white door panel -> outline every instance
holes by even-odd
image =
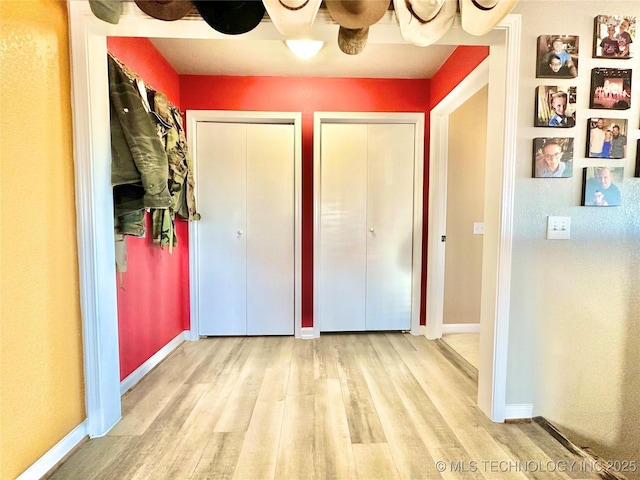
[[[199,207],[202,217],[198,224],[198,304],[199,334],[204,335],[290,335],[294,333],[295,284],[295,238],[294,215],[295,208],[294,175],[294,126],[290,124],[262,124],[207,122],[197,122],[198,194]]]
[[[323,124],[321,138],[321,201],[320,264],[319,288],[321,305],[319,321],[322,331],[360,331],[365,329],[366,233],[366,176],[367,160],[366,156],[367,134],[366,125]]]
[[[294,201],[294,125],[253,124],[247,126],[247,227],[247,313],[247,335],[293,335],[294,301],[294,225],[293,221]]]
[[[319,298],[320,330],[325,331],[408,330],[411,325],[413,210],[414,124],[326,124],[321,125],[321,185],[319,267]]]
[[[219,124],[199,122],[197,127],[198,173],[202,187],[206,186],[206,194],[199,195],[199,208],[203,218],[199,221],[200,251],[199,285],[202,290],[199,299],[200,334],[205,335],[246,335],[246,329],[246,184],[245,180],[246,174],[246,126],[241,124]]]
[[[370,124],[368,128],[368,183],[367,220],[368,226],[367,261],[366,330],[409,330],[411,320],[412,250],[414,142],[414,126],[407,124]]]

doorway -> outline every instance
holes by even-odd
[[[103,436],[121,417],[116,303],[115,262],[113,238],[112,197],[110,183],[110,154],[108,88],[106,65],[106,35],[172,38],[189,38],[195,35],[211,35],[210,28],[204,33],[190,20],[167,22],[145,18],[125,12],[117,26],[96,20],[87,2],[68,2],[71,44],[74,138],[78,244],[88,432],[91,437]],[[485,224],[483,255],[483,297],[488,299],[483,305],[481,328],[487,329],[486,342],[481,348],[480,370],[487,373],[482,375],[478,387],[478,405],[489,418],[499,422],[505,419],[507,351],[511,261],[511,239],[515,159],[516,124],[520,59],[521,19],[519,15],[509,15],[488,36],[476,37],[465,33],[456,25],[437,42],[444,45],[490,45],[489,104],[494,128],[489,135],[487,150],[492,152],[491,160],[495,175],[486,181]],[[401,42],[395,22],[391,25],[376,25],[376,32],[388,31],[392,42]],[[438,137],[432,136],[431,150],[435,152]],[[420,303],[420,292],[411,301]],[[270,38],[274,35],[271,29],[264,37]],[[261,36],[260,25],[257,30],[253,36]],[[329,27],[317,21],[319,29]],[[430,205],[435,191],[430,189]],[[335,40],[335,31],[331,31],[331,38]],[[427,309],[431,302],[427,294]]]
[[[447,166],[447,187],[445,261],[443,307],[443,333],[442,340],[456,355],[457,360],[471,370],[479,368],[479,346],[481,299],[485,164],[487,125],[487,85],[477,92],[449,115],[449,152]]]

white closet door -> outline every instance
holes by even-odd
[[[411,317],[414,159],[415,140],[413,124],[334,124],[324,123],[321,127],[321,188],[319,266],[319,318],[321,331],[410,330]]]
[[[201,335],[246,335],[246,126],[242,124],[198,122],[197,127],[197,150],[199,185],[199,209],[203,217],[198,223],[199,241],[199,314]]]
[[[293,218],[294,206],[294,125],[274,124],[247,124],[247,299],[247,335],[292,335],[294,327],[294,223]]]
[[[409,330],[411,318],[413,211],[414,127],[406,124],[370,124],[368,128],[367,248],[366,313],[366,330]]]
[[[321,177],[320,234],[319,277],[320,327],[322,331],[361,331],[365,329],[366,247],[367,131],[367,125],[345,124],[323,124],[321,134]]]

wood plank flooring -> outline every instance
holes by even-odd
[[[537,424],[494,424],[476,408],[477,385],[445,358],[437,346],[426,338],[399,333],[364,333],[325,335],[313,340],[297,340],[291,337],[237,337],[209,338],[183,344],[123,397],[123,418],[106,437],[86,441],[48,477],[55,480],[126,479],[152,480],[223,479],[254,480],[281,479],[501,479],[594,479],[599,477]]]

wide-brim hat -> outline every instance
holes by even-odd
[[[483,35],[489,32],[508,15],[516,4],[518,0],[459,0],[461,16],[461,27],[468,33],[479,36]]]
[[[394,0],[394,7],[402,36],[408,42],[420,46],[427,46],[432,44],[439,39],[450,29],[453,24],[457,10],[457,0]]]
[[[355,55],[361,53],[366,45],[368,37],[369,27],[367,27],[356,29],[351,29],[340,26],[338,37],[338,45],[341,51],[349,55]]]
[[[193,2],[201,16],[206,23],[218,32],[230,35],[236,35],[246,33],[252,30],[259,24],[263,17],[265,12],[265,8],[262,0],[194,0]]]
[[[360,29],[375,24],[382,18],[389,8],[390,0],[325,0],[326,7],[332,19],[341,26],[350,29]]]
[[[141,11],[154,18],[167,21],[174,21],[183,18],[192,10],[194,5],[192,0],[135,0],[135,2]]]
[[[311,28],[321,4],[321,0],[263,0],[264,6],[272,22],[278,31],[287,38],[295,37],[305,32]]]
[[[121,15],[123,11],[123,7],[122,0],[89,0],[90,8],[93,14],[99,19],[112,24],[118,24]]]

